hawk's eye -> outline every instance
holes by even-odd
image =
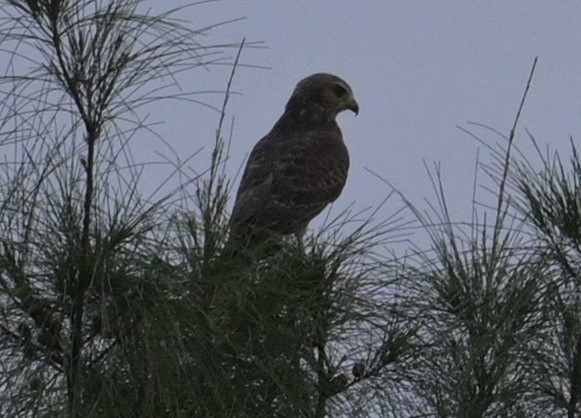
[[[348,93],[346,89],[342,86],[338,84],[335,84],[334,87],[334,92],[336,96],[336,97],[340,98],[346,96]]]

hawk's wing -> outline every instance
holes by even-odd
[[[250,228],[258,230],[262,229],[284,234],[297,232],[306,227],[309,221],[321,212],[327,205],[338,197],[345,185],[349,164],[348,152],[343,142],[340,129],[336,125],[325,130],[284,133],[274,130],[257,143],[250,155],[242,178],[232,216],[232,223],[235,230]]]

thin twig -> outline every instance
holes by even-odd
[[[495,225],[492,244],[493,246],[492,253],[494,254],[496,250],[496,245],[504,217],[502,213],[504,202],[504,196],[510,161],[511,151],[516,129],[527,97],[538,60],[538,57],[535,57],[519,107],[509,136],[507,150],[505,156],[504,167],[499,189]]]

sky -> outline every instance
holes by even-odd
[[[197,26],[238,18],[244,19],[215,29],[203,38],[205,43],[260,41],[263,48],[248,48],[242,51],[241,63],[269,68],[241,68],[235,75],[234,90],[241,94],[233,96],[228,109],[228,117],[235,119],[229,165],[234,174],[257,141],[268,132],[281,113],[296,83],[305,76],[317,72],[331,72],[344,78],[353,88],[361,109],[357,117],[348,112],[340,115],[339,120],[352,160],[348,184],[333,210],[340,210],[351,204],[360,209],[379,204],[391,190],[372,173],[384,179],[421,208],[425,208],[424,197],[433,197],[433,190],[424,166],[439,162],[447,195],[455,216],[466,219],[470,215],[476,158],[486,161],[487,149],[457,127],[467,128],[492,145],[501,139],[486,130],[472,126],[469,122],[481,123],[509,135],[534,58],[539,60],[517,134],[516,145],[533,155],[526,129],[541,143],[566,154],[570,136],[576,141],[581,129],[581,1],[561,0],[557,2],[522,0],[475,1],[455,0],[422,1],[282,0],[212,1],[188,9],[179,15]],[[171,115],[183,119],[176,123],[166,120],[165,126],[179,129],[164,129],[164,137],[178,150],[211,145],[218,115],[201,107],[189,106]],[[230,68],[219,67],[192,75],[190,88],[202,88],[201,83],[213,89],[224,89]],[[391,213],[400,205],[394,201],[381,209]],[[164,7],[178,6],[184,2],[169,0],[162,3]],[[218,106],[223,97],[216,95],[206,99]],[[196,163],[205,164],[203,151]],[[195,138],[183,132],[196,132]]]
[[[469,124],[474,121],[509,135],[534,58],[538,56],[538,64],[517,133],[516,145],[532,156],[533,150],[525,135],[527,130],[535,136],[541,145],[560,150],[567,157],[570,136],[577,143],[581,127],[581,3],[577,0],[542,1],[526,0],[497,0],[477,1],[455,0],[422,1],[348,0],[225,0],[201,3],[179,12],[179,17],[199,27],[234,19],[243,19],[213,29],[200,38],[201,44],[260,42],[260,48],[244,48],[241,57],[242,66],[236,71],[233,87],[236,93],[229,102],[227,122],[234,121],[228,172],[234,176],[256,142],[267,133],[280,115],[294,87],[299,80],[315,72],[330,72],[344,78],[352,87],[360,105],[358,117],[346,112],[338,117],[351,157],[349,182],[332,210],[338,212],[350,205],[357,209],[377,206],[391,191],[377,176],[396,188],[421,209],[428,208],[423,199],[434,195],[425,166],[439,163],[445,188],[454,216],[458,219],[469,219],[477,154],[483,162],[488,158],[486,148],[457,127],[469,129],[491,146],[500,138],[486,130]],[[154,117],[163,123],[155,129],[178,152],[185,155],[203,149],[191,162],[201,172],[207,165],[218,117],[217,113],[202,106],[171,102],[156,110]],[[224,90],[231,70],[227,65],[195,70],[182,79],[183,90]],[[164,147],[156,139],[144,140],[137,153],[144,158],[152,157]],[[176,0],[154,1],[144,3],[155,11],[180,6],[186,2]],[[395,198],[380,209],[380,216],[387,216],[402,206]],[[203,99],[218,108],[223,100],[222,94],[208,94]]]

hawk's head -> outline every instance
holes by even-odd
[[[350,110],[357,114],[359,110],[359,106],[355,98],[351,87],[342,79],[334,75],[326,73],[316,73],[300,81],[297,85],[287,105],[287,110],[291,109],[301,113],[312,111],[323,112],[326,116],[334,119],[339,113],[345,110]]]

